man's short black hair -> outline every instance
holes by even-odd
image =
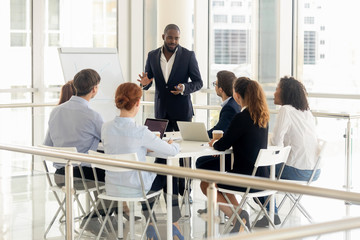
[[[236,77],[234,73],[229,71],[224,70],[217,73],[218,87],[218,88],[222,88],[222,89],[225,93],[229,97],[233,95],[233,83],[236,78]]]
[[[76,89],[76,95],[79,96],[84,96],[91,92],[94,87],[100,83],[100,79],[101,79],[99,75],[95,70],[91,69],[83,69],[74,76],[73,84]]]
[[[180,34],[180,30],[179,27],[175,24],[169,24],[165,27],[164,32],[164,34],[166,34],[168,30],[172,29],[177,30]]]

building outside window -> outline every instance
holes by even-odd
[[[45,84],[50,87],[60,86],[64,84],[64,80],[58,55],[57,47],[109,47],[116,48],[116,30],[117,26],[116,19],[116,0],[96,0],[81,2],[68,0],[64,1],[52,0],[48,0],[48,25],[46,28],[48,38],[45,49]],[[59,96],[53,96],[48,96],[56,98]],[[82,14],[77,13],[82,12]]]
[[[232,15],[232,23],[245,23],[245,16],[243,15]]]
[[[224,6],[224,1],[214,1],[212,2],[213,6]]]
[[[209,3],[210,9],[210,22],[212,18],[214,20],[208,24],[210,25],[209,34],[209,74],[208,85],[213,90],[212,82],[216,80],[216,75],[218,71],[225,70],[233,71],[236,76],[252,76],[252,65],[253,49],[256,39],[254,39],[252,34],[256,31],[250,20],[253,14],[252,0],[245,0],[243,1],[225,1],[225,6],[219,7]],[[221,101],[219,97],[213,92],[208,94],[208,101],[209,105],[220,105]],[[212,127],[214,123],[218,120],[218,111],[209,111],[209,127]],[[229,19],[231,19],[231,23],[224,24],[223,22],[219,22],[216,17],[218,15],[224,15]],[[245,19],[249,19],[248,23]],[[210,1],[212,4],[214,1]]]
[[[304,19],[304,23],[307,24],[314,24],[314,17],[305,17]]]
[[[248,33],[244,30],[219,29],[217,29],[214,36],[215,48],[215,64],[246,64],[248,61],[247,57],[250,57],[248,52]]]
[[[214,15],[214,23],[227,23],[228,16],[226,15]]]
[[[298,77],[304,84],[307,90],[311,96],[317,93],[328,95],[332,97],[343,95],[348,96],[348,98],[327,98],[309,97],[310,108],[315,111],[329,112],[334,113],[359,113],[359,99],[351,99],[352,95],[360,95],[360,83],[358,73],[360,66],[360,36],[359,31],[353,24],[360,21],[360,17],[358,10],[360,6],[360,2],[356,0],[349,0],[342,2],[335,0],[316,0],[307,5],[308,0],[300,0],[298,7],[299,12],[297,16],[306,16],[307,18],[298,19],[299,26],[297,35],[303,35],[303,47],[304,55],[299,57],[298,61],[302,63],[301,58],[303,58],[302,70]],[[343,160],[345,151],[344,146],[344,136],[347,120],[339,118],[319,118],[316,119],[317,125],[317,134],[328,141],[327,146],[329,157],[326,164],[337,164],[340,168],[329,174],[337,177],[337,182],[341,183],[344,178],[344,171],[342,168],[343,161],[339,163],[339,159]],[[360,153],[355,146],[359,146],[359,121],[352,119],[352,133],[353,159],[357,159]],[[352,168],[355,169],[359,168],[359,163],[354,161]]]
[[[242,6],[242,2],[240,1],[232,1],[231,4],[232,7],[241,7]]]
[[[316,62],[316,32],[314,31],[305,31],[304,34],[304,64],[315,64]]]
[[[57,47],[116,47],[116,33],[117,25],[116,20],[117,4],[116,0],[92,0],[87,1],[53,0],[38,1],[24,0],[1,1],[0,18],[0,30],[2,34],[0,41],[0,64],[7,67],[2,69],[3,80],[0,81],[0,100],[1,104],[12,103],[31,103],[41,94],[43,102],[58,102],[60,86],[65,83],[62,73]],[[47,119],[52,108],[43,108],[43,113],[39,115],[31,108],[16,108],[12,109],[0,109],[1,118],[0,123],[0,141],[13,144],[26,145],[38,144],[39,142],[34,143],[34,127],[47,128]],[[25,174],[31,170],[31,163],[28,159],[32,155],[9,153],[2,151],[0,155],[1,159],[12,159],[11,165],[23,170],[18,174]],[[37,23],[41,17],[32,15],[32,11],[39,9],[39,4],[44,7],[43,37],[33,36],[32,22]],[[40,61],[35,64],[42,69],[43,81],[34,76],[33,62],[34,58]],[[34,44],[44,50],[44,56],[39,56],[38,52],[32,52]],[[36,74],[41,70],[37,67]],[[42,136],[37,140],[41,142]]]

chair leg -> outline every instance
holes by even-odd
[[[51,228],[55,221],[57,217],[60,212],[60,211],[64,211],[63,205],[65,204],[65,197],[64,199],[60,204],[60,205],[51,221],[49,225],[44,234],[44,239],[46,239],[46,237]]]
[[[293,202],[293,205],[283,221],[281,225],[281,227],[283,227],[287,221],[289,217],[293,212],[297,206],[298,202],[299,201],[295,200],[293,196],[289,195],[288,194],[289,199]]]
[[[286,200],[286,199],[288,196],[288,195],[286,192],[283,198],[278,206],[278,211],[280,211],[280,210],[284,204]]]
[[[135,228],[134,224],[135,226],[134,215],[134,202],[129,202],[129,206],[130,214],[129,218],[130,218],[129,224],[130,232],[130,239],[133,240],[135,239]]]
[[[275,229],[275,225],[274,224],[273,219],[271,219],[267,212],[267,209],[263,206],[265,206],[269,203],[270,197],[271,196],[267,197],[266,201],[265,201],[264,205],[260,202],[258,198],[255,198],[255,200],[259,205],[261,208],[261,210],[258,215],[252,227],[255,226],[256,222],[258,218],[261,213],[262,212],[263,212],[265,216],[268,220],[272,227]]]
[[[112,209],[114,202],[115,201],[111,201],[109,208],[108,212],[107,210],[106,213],[106,215],[102,223],[101,229],[100,230],[96,239],[99,240],[101,236],[103,231],[105,230],[107,233],[108,231],[106,227],[106,223],[109,222],[110,227],[111,231],[115,234],[116,237],[115,231],[111,222],[110,215],[109,217],[110,212],[110,209]]]
[[[229,219],[227,223],[225,224],[224,229],[224,233],[227,233],[229,230],[230,226],[237,214],[237,212],[239,209],[240,208],[235,209],[230,200],[226,194],[222,193],[224,197],[229,205],[233,213],[231,217]]]
[[[235,217],[233,213],[233,215],[228,219],[228,223],[227,221],[224,227],[223,233],[227,233],[229,231],[230,225],[234,218]],[[235,213],[235,210],[232,204],[226,194],[222,193],[225,199],[231,208],[233,212],[234,213]],[[219,208],[220,210],[220,207]]]
[[[74,197],[77,203],[78,203],[78,207],[79,207],[81,212],[84,217],[86,214],[82,206],[77,194],[74,194]]]
[[[185,187],[181,203],[180,209],[182,212],[182,210],[185,206],[185,217],[191,217],[191,213],[189,200],[190,196],[191,180],[190,178],[185,178]],[[190,158],[184,158],[184,167],[187,168],[191,168],[190,163]]]
[[[306,210],[300,202],[300,200],[301,200],[303,196],[302,194],[300,195],[296,198],[296,196],[294,194],[290,194],[291,197],[294,204],[296,203],[296,206],[303,215],[307,218],[310,223],[312,223],[313,219],[311,216]]]
[[[224,229],[224,233],[227,233],[230,227],[231,222],[235,219],[235,216],[240,223],[242,227],[243,226],[246,232],[248,232],[251,230],[247,228],[247,227],[243,222],[238,213],[239,211],[242,207],[246,201],[246,199],[242,199],[242,200],[238,206],[237,205],[236,210],[229,199],[226,194],[222,193],[224,197],[229,205],[233,213],[232,215],[229,219],[227,223],[225,224]]]
[[[120,239],[123,239],[124,235],[123,220],[123,203],[122,201],[118,201],[117,205],[118,207],[118,233],[117,237]]]
[[[145,229],[141,237],[141,240],[144,239],[144,238],[146,234],[146,230],[151,220],[152,224],[153,223],[155,231],[159,240],[161,240],[161,237],[156,223],[153,215],[155,206],[157,206],[157,205],[159,201],[159,197],[161,196],[157,196],[154,201],[153,208],[150,208],[150,205],[147,199],[145,202],[145,203],[149,212],[149,217],[146,222]]]
[[[78,239],[81,239],[83,233],[86,227],[90,221],[94,213],[94,211],[91,211],[90,215],[88,217],[87,222],[86,220],[85,224],[81,230],[79,235]],[[97,209],[97,207],[100,203],[100,199],[98,199],[95,205],[96,208],[94,209]],[[98,217],[100,215],[99,213]]]
[[[311,224],[313,222],[313,218],[312,217],[308,212],[299,201],[298,206],[298,208],[308,220]]]

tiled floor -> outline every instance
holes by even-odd
[[[44,239],[43,235],[57,207],[57,203],[48,188],[44,173],[36,172],[33,176],[29,175],[28,170],[20,167],[15,167],[7,163],[0,161],[0,239],[10,240]],[[360,205],[345,205],[343,201],[320,198],[317,197],[305,196],[302,201],[303,203],[313,216],[316,222],[322,222],[340,219],[346,216],[360,216]],[[200,208],[204,208],[206,203],[206,199],[201,193],[199,187],[199,183],[197,180],[193,182],[193,191],[192,193],[194,202],[191,206],[191,217],[181,219],[180,223],[182,231],[186,239],[202,239],[205,232],[205,221],[198,216],[195,212]],[[342,189],[343,180],[343,176],[337,168],[339,159],[329,154],[320,179],[315,185],[329,188]],[[323,236],[319,239],[333,239],[339,240],[360,239],[360,232],[359,229],[346,234],[342,232]],[[56,221],[48,236],[48,239],[64,239],[64,225]],[[296,226],[309,224],[297,211],[289,221],[288,226]],[[166,239],[165,222],[165,215],[160,215],[158,218],[162,239]],[[359,185],[359,176],[355,175],[355,170],[359,165],[354,159],[354,187],[353,191],[357,191]],[[136,230],[140,235],[144,222],[136,222]],[[161,201],[161,206],[156,210],[165,214],[165,206],[164,201]],[[82,239],[88,239],[94,237],[89,233]],[[140,215],[139,206],[137,206],[137,211],[136,215]],[[284,219],[284,212],[280,212],[280,217]],[[316,239],[316,237],[306,238],[307,239]],[[257,229],[254,231],[261,231],[264,229]],[[77,229],[80,224],[76,224]],[[220,225],[221,230],[224,225]],[[254,214],[250,215],[254,218]]]

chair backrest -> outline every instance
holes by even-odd
[[[317,170],[320,168],[322,161],[322,156],[326,145],[326,141],[322,139],[318,139],[318,145],[316,155],[316,162],[314,167],[313,170],[312,174],[308,182],[309,185],[312,182]]]
[[[272,146],[270,146],[266,149],[261,149],[259,152],[255,165],[256,169],[258,167],[275,165],[280,163],[284,163],[287,161],[291,148],[290,146],[282,147]]]
[[[321,163],[321,159],[326,145],[326,141],[322,139],[318,139],[318,145],[316,155],[317,160],[319,163],[319,164]]]
[[[76,147],[56,147],[43,145],[39,145],[38,147],[51,150],[57,150],[71,152],[77,153],[77,151]],[[44,155],[43,160],[54,162],[57,163],[61,163],[65,164],[69,161],[68,160],[61,158],[49,157],[45,156]]]
[[[136,153],[121,154],[108,154],[100,153],[95,151],[89,150],[89,155],[92,155],[106,159],[110,159],[112,160],[117,159],[130,162],[133,161],[138,161],[138,158]],[[144,182],[142,176],[141,171],[137,170],[133,170],[119,167],[105,165],[99,164],[92,164],[93,169],[98,168],[100,168],[108,171],[117,172],[122,172],[137,171],[138,174],[142,192],[144,198],[146,198],[146,195]],[[94,171],[94,175],[96,180],[97,188],[99,188],[97,182],[97,175],[95,169]]]
[[[120,154],[108,154],[100,153],[95,151],[89,150],[89,155],[92,155],[106,159],[110,159],[113,160],[115,159],[127,161],[138,161],[137,155],[136,153]],[[118,172],[122,172],[133,171],[133,170],[117,167],[99,164],[90,164],[94,167],[99,168],[110,171]]]

